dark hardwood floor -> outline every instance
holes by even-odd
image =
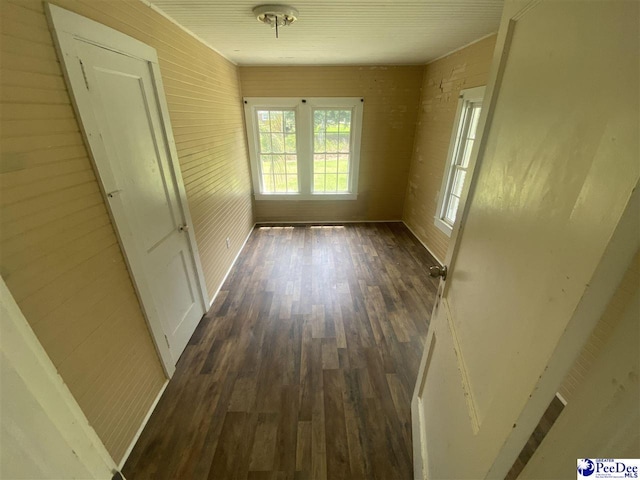
[[[256,228],[211,309],[199,325],[177,365],[176,372],[122,471],[129,480],[148,479],[382,479],[412,479],[412,453],[410,403],[437,286],[428,275],[428,266],[436,263],[402,223],[379,223],[324,227],[307,226]]]

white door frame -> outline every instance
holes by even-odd
[[[26,460],[32,460],[37,465],[30,465],[51,475],[70,478],[81,470],[92,479],[110,480],[118,468],[61,377],[31,328],[4,282],[0,276],[0,328],[2,335],[0,342],[0,355],[3,360],[3,367],[13,371],[33,396],[23,399],[10,390],[2,394],[8,398],[14,393],[12,401],[27,400],[20,403],[26,416],[38,417],[42,414],[54,428],[38,428],[38,424],[12,424],[16,419],[0,416],[2,436],[15,447],[31,457],[9,456],[3,458],[0,465],[0,475],[5,474],[33,473],[34,468],[23,467]],[[32,399],[36,400],[37,406],[32,403]]]
[[[116,232],[145,316],[166,374],[170,379],[175,371],[175,367],[159,314],[156,310],[150,287],[141,272],[143,263],[134,246],[133,233],[124,222],[116,223],[116,214],[124,211],[123,204],[115,192],[116,188],[105,145],[92,109],[83,69],[76,51],[76,45],[79,40],[131,57],[148,62],[152,81],[155,88],[155,95],[160,111],[160,121],[168,147],[167,153],[172,175],[178,188],[179,206],[187,229],[186,233],[189,243],[198,286],[198,296],[204,312],[208,310],[207,289],[196,241],[169,116],[156,50],[140,41],[106,26],[54,5],[46,4],[46,10],[60,60],[64,67],[63,71],[90,155],[106,205]]]
[[[535,428],[548,405],[588,339],[591,333],[623,278],[633,257],[640,246],[638,227],[640,215],[640,184],[637,184],[630,197],[624,212],[600,260],[593,276],[547,363],[547,367],[539,379],[533,392],[509,435],[504,442],[485,478],[504,478]],[[473,147],[469,168],[473,173],[464,185],[460,202],[459,219],[455,222],[444,264],[448,269],[448,278],[454,269],[461,237],[472,202],[466,200],[472,198],[483,157],[508,56],[515,24],[542,0],[508,0],[505,5],[478,127],[477,141]],[[428,469],[428,447],[426,440],[421,393],[424,386],[436,340],[431,326],[426,339],[411,405],[414,464],[414,480],[426,480]],[[431,318],[435,319],[448,288],[448,282],[441,280]]]

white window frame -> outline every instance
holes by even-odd
[[[456,114],[449,146],[445,172],[439,194],[436,212],[434,219],[435,226],[448,236],[450,237],[454,228],[444,220],[446,213],[447,204],[446,199],[448,198],[454,179],[456,155],[458,145],[462,131],[462,124],[463,114],[472,103],[482,102],[485,91],[485,86],[481,86],[460,91]],[[471,178],[472,172],[471,167],[467,171],[466,179]],[[459,203],[458,212],[464,206]]]
[[[357,196],[363,109],[364,98],[358,97],[244,97],[245,120],[255,200],[355,200]],[[259,139],[258,126],[256,120],[256,111],[260,109],[279,109],[294,109],[296,118],[296,132],[299,193],[263,193],[262,184],[262,178],[259,161]],[[350,166],[349,193],[314,193],[312,188],[313,166],[313,110],[316,108],[352,109],[350,148]]]

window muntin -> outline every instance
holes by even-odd
[[[244,102],[251,170],[256,200],[345,200],[357,198],[359,159],[363,104],[363,98],[342,97],[320,98],[246,98]]]
[[[450,144],[447,165],[439,197],[437,211],[434,221],[435,225],[447,235],[451,235],[461,203],[462,194],[465,182],[471,175],[469,169],[471,156],[476,138],[479,119],[481,115],[483,98],[485,87],[477,87],[461,91],[460,98]]]
[[[261,188],[263,193],[298,193],[299,189],[297,165],[297,145],[295,109],[273,109],[263,108],[255,110],[259,138],[258,147]]]
[[[349,193],[349,178],[351,158],[351,125],[352,111],[348,109],[337,109],[319,108],[313,110],[313,193]]]

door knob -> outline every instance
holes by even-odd
[[[179,231],[184,232],[188,231],[189,227],[187,224],[185,224],[178,227]]]
[[[432,277],[442,277],[443,280],[446,280],[447,272],[447,267],[445,266],[433,265],[429,267],[429,275]]]

